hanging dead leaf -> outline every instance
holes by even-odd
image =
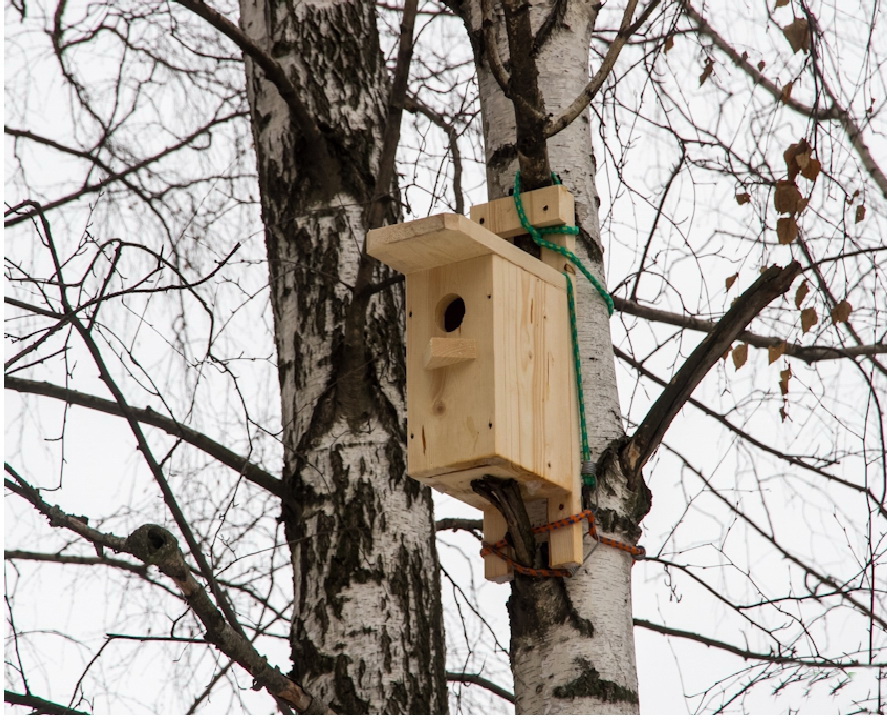
[[[664,45],[664,52],[667,53],[674,47],[674,35],[669,35],[666,39]]]
[[[816,157],[810,157],[808,161],[801,168],[801,175],[808,180],[815,181],[821,171],[821,163]]]
[[[766,66],[766,62],[762,59],[762,60],[758,62],[757,66],[758,72],[762,72]]]
[[[782,28],[783,33],[790,45],[795,54],[800,50],[808,53],[810,49],[810,34],[808,30],[808,21],[804,18],[795,18],[792,23]]]
[[[786,342],[781,342],[775,345],[770,345],[768,348],[768,357],[769,361],[768,364],[771,364],[784,354],[787,346]]]
[[[738,278],[738,272],[733,275],[725,279],[725,283],[726,289],[728,292],[735,283]]]
[[[789,366],[784,370],[780,371],[780,380],[779,384],[780,388],[780,391],[783,396],[787,395],[789,391],[789,382],[792,376],[791,366]]]
[[[856,207],[855,218],[855,223],[858,224],[864,220],[866,213],[866,205],[861,204]]]
[[[797,143],[790,144],[783,154],[783,157],[787,167],[787,172],[790,180],[794,180],[802,168],[801,161],[802,157],[808,160],[812,152],[812,148],[806,139],[802,139]]]
[[[809,198],[804,198],[802,197],[797,206],[797,210],[796,214],[798,215],[802,214],[804,210],[805,210],[809,203]]]
[[[750,202],[750,195],[747,193],[738,193],[735,195],[737,204],[741,206]]]
[[[850,313],[854,310],[846,299],[838,303],[831,311],[831,316],[833,325],[839,323],[846,323],[849,319]]]
[[[699,86],[701,87],[713,72],[714,61],[710,58],[706,58],[705,63],[704,69],[699,78]]]
[[[818,315],[813,307],[802,310],[801,315],[801,326],[804,333],[808,332],[811,328],[817,324],[818,320]]]
[[[803,302],[809,291],[809,286],[806,280],[804,280],[797,290],[795,296],[795,301],[796,309],[800,309],[800,307]]]
[[[748,344],[742,344],[735,347],[732,352],[732,357],[736,371],[738,370],[747,362],[748,354]]]
[[[783,86],[781,92],[780,98],[783,103],[787,103],[791,98],[791,94],[793,89],[794,81],[790,81]]]
[[[845,200],[846,205],[852,205],[853,203],[859,195],[860,193],[859,189],[857,189],[852,195]]]
[[[789,5],[790,1],[791,0],[776,0],[775,8],[777,8]]]
[[[781,180],[777,182],[774,194],[774,204],[775,210],[779,213],[786,213],[793,214],[797,212],[799,203],[803,198],[796,184],[790,180]]]
[[[799,227],[793,216],[778,218],[776,227],[778,240],[779,244],[790,244],[799,236]]]

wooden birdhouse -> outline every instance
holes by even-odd
[[[507,529],[503,518],[471,486],[471,481],[486,476],[518,479],[524,499],[547,498],[549,522],[581,511],[577,402],[569,317],[563,257],[551,252],[550,266],[502,239],[523,233],[511,197],[473,208],[470,219],[458,214],[444,214],[372,231],[367,236],[367,252],[406,275],[406,306],[408,475],[485,511],[486,542],[501,540]],[[559,185],[522,195],[530,222],[541,227],[574,223],[573,197]],[[552,567],[572,568],[582,563],[581,525],[551,531],[549,553]],[[500,557],[486,557],[486,577],[500,581],[510,578],[509,567]]]

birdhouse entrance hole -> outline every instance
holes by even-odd
[[[448,333],[453,332],[461,326],[464,318],[466,309],[464,300],[459,295],[449,295],[444,297],[439,306],[440,309],[438,313],[441,319],[441,325],[444,331]]]

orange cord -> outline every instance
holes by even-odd
[[[599,535],[597,531],[597,521],[592,510],[584,510],[577,514],[545,524],[532,527],[532,532],[537,534],[570,526],[579,523],[584,519],[588,521],[589,528],[588,534],[598,542],[628,553],[632,556],[633,562],[645,558],[645,549],[641,546],[631,545],[614,539]],[[572,577],[572,573],[564,569],[535,569],[519,564],[506,554],[507,539],[504,538],[493,544],[484,543],[480,552],[481,558],[493,554],[505,561],[515,572],[538,578]]]

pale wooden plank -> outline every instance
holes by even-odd
[[[540,261],[462,215],[450,213],[445,213],[422,219],[369,231],[367,235],[367,253],[406,275],[492,254],[499,256],[548,282],[560,287],[564,287],[564,280],[561,275]]]
[[[428,342],[423,358],[423,362],[425,369],[431,370],[467,361],[477,359],[477,343],[475,339],[459,338],[451,338],[431,337]]]
[[[530,192],[521,193],[521,198],[527,218],[534,227],[548,227],[566,224],[572,225],[575,217],[574,198],[563,185],[554,185]],[[507,197],[472,207],[470,211],[470,219],[502,238],[509,238],[527,234],[522,226],[515,207],[513,197]]]
[[[484,511],[484,540],[489,544],[495,543],[504,538],[507,532],[507,524],[503,516],[496,509],[490,508]],[[509,582],[513,577],[513,572],[510,565],[505,560],[491,553],[484,558],[484,564],[485,578],[490,581],[500,583]]]

